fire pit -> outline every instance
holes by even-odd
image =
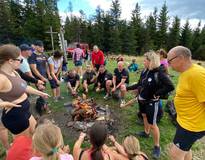
[[[72,117],[72,121],[69,121],[67,124],[68,127],[72,127],[78,130],[80,130],[86,132],[88,128],[89,128],[93,125],[95,121],[101,121],[104,123],[111,129],[113,124],[114,120],[110,118],[110,113],[111,113],[108,105],[104,106],[96,103],[93,98],[87,99],[84,95],[83,98],[79,97],[73,100],[72,104],[68,104],[70,109],[70,113]]]

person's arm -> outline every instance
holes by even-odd
[[[26,81],[27,82],[33,83],[36,84],[38,83],[38,80],[32,77],[31,77],[24,73],[20,70],[18,70],[20,69],[16,70],[22,79]]]
[[[67,86],[71,91],[72,93],[73,91],[73,89],[70,82],[68,80],[67,85]]]
[[[60,66],[61,67],[59,67],[57,72],[56,75],[58,78],[62,70],[62,62]]]
[[[113,144],[116,148],[119,153],[125,156],[127,156],[127,154],[124,149],[122,145],[121,145],[115,140],[114,136],[110,135],[109,138]]]
[[[47,79],[42,76],[37,69],[36,64],[30,64],[30,67],[33,72],[35,75],[36,76],[40,79],[45,82],[47,82]]]
[[[59,81],[54,72],[54,65],[50,63],[49,62],[50,73],[53,79],[58,83],[59,83]]]
[[[174,86],[171,80],[165,73],[161,72],[159,72],[158,75],[158,79],[159,83],[160,83],[164,84],[155,92],[154,96],[158,97],[158,96],[166,94],[169,92],[173,91],[174,90]]]
[[[76,83],[74,90],[75,91],[76,91],[80,84],[80,80],[77,80]]]
[[[122,78],[120,83],[116,86],[116,89],[120,87],[121,85],[125,83],[126,79],[127,78]]]
[[[83,142],[86,135],[85,133],[81,132],[79,137],[77,141],[75,143],[73,149],[73,154],[74,160],[78,160],[79,158],[79,156],[82,150],[81,146]]]
[[[27,86],[26,91],[26,93],[38,95],[45,98],[48,98],[50,96],[48,94],[40,91],[31,87],[32,86]]]

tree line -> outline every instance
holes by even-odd
[[[112,0],[112,3],[108,11],[104,11],[98,6],[94,15],[88,18],[84,11],[80,9],[80,17],[73,15],[73,8],[71,0],[68,5],[68,13],[64,24],[65,38],[69,43],[74,42],[83,42],[88,43],[91,47],[96,44],[105,52],[126,54],[133,55],[141,55],[145,52],[151,50],[156,50],[160,48],[167,50],[177,45],[182,45],[191,49],[194,58],[199,59],[205,59],[205,26],[201,26],[200,20],[196,28],[191,28],[189,20],[181,27],[180,24],[181,19],[177,16],[173,17],[169,17],[167,4],[165,2],[161,9],[154,8],[152,13],[150,13],[144,20],[141,16],[140,4],[136,3],[135,7],[131,14],[131,20],[129,21],[120,18],[121,14],[121,8],[119,0]],[[39,39],[43,40],[47,49],[51,49],[51,44],[50,35],[45,32],[49,31],[49,27],[52,26],[54,31],[59,32],[61,25],[57,4],[57,0],[24,0],[23,2],[19,0],[3,0],[0,3],[0,43],[13,43],[18,44],[24,42],[31,42],[32,40]],[[58,36],[54,35],[55,46],[58,47]]]

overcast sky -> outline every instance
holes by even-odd
[[[186,19],[189,19],[190,23],[193,28],[197,26],[197,25],[200,19],[203,27],[205,23],[205,0],[167,0],[166,3],[167,4],[169,13],[168,14],[171,19],[172,17],[177,15],[181,20],[182,25],[185,23]],[[79,15],[79,10],[81,9],[86,13],[87,17],[91,16],[91,15],[95,14],[95,10],[98,5],[104,10],[106,11],[110,9],[111,4],[112,0],[59,0],[58,5],[60,13],[62,19],[65,19],[66,13],[68,14],[68,5],[69,1],[71,1],[73,5],[73,14],[78,15]],[[119,0],[120,2],[121,7],[122,11],[121,18],[124,19],[130,20],[131,15],[131,11],[135,8],[135,4],[138,2],[141,8],[141,17],[143,18],[149,15],[154,9],[154,7],[157,7],[159,12],[161,8],[165,1],[163,0]]]

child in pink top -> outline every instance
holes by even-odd
[[[33,147],[36,153],[37,153],[42,156],[40,157],[34,156],[29,160],[42,160],[46,159],[65,160],[73,160],[73,156],[65,152],[69,152],[69,148],[68,146],[64,147],[62,134],[60,128],[53,124],[49,123],[50,124],[43,124],[38,126],[33,136]]]

